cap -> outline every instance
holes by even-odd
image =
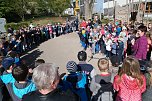
[[[2,66],[6,71],[13,63],[14,65],[14,58],[10,57],[6,57],[8,58],[4,58],[2,61]]]

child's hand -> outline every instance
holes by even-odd
[[[132,39],[131,42],[133,46],[135,43],[135,39]]]

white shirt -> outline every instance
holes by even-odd
[[[105,41],[106,46],[106,50],[109,51],[111,51],[112,40],[111,39],[107,39],[109,40]]]

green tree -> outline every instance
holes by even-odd
[[[51,13],[55,13],[57,15],[61,15],[63,11],[69,7],[70,5],[70,0],[0,0],[0,17],[5,17],[6,14],[12,14],[8,12],[12,12],[16,14],[21,18],[23,22],[25,18],[25,15],[30,14],[35,14],[40,15],[46,13],[44,14]],[[14,19],[13,17],[12,19]]]
[[[49,6],[52,12],[56,14],[57,15],[61,15],[65,9],[66,10],[70,5],[70,0],[49,0],[50,2],[49,1]]]
[[[4,17],[5,15],[6,14],[12,10],[14,9],[11,7],[11,4],[9,0],[0,0],[0,17]]]
[[[12,6],[13,4],[14,9],[18,15],[22,18],[22,21],[24,21],[25,17],[26,12],[27,14],[28,8],[30,8],[29,4],[29,0],[12,0]],[[13,3],[13,1],[14,1],[14,2]],[[10,0],[10,1],[11,1],[11,0]]]
[[[36,0],[36,2],[37,2],[39,6],[38,7],[39,10],[43,12],[43,11],[49,13],[54,13],[56,15],[61,15],[63,11],[69,7],[70,5],[70,0]]]

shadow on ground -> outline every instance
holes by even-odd
[[[36,59],[39,57],[40,57],[40,56],[43,52],[44,51],[40,51],[38,48],[37,50],[35,50],[30,53],[28,53],[21,58],[22,61],[30,68],[34,68],[34,64]]]

